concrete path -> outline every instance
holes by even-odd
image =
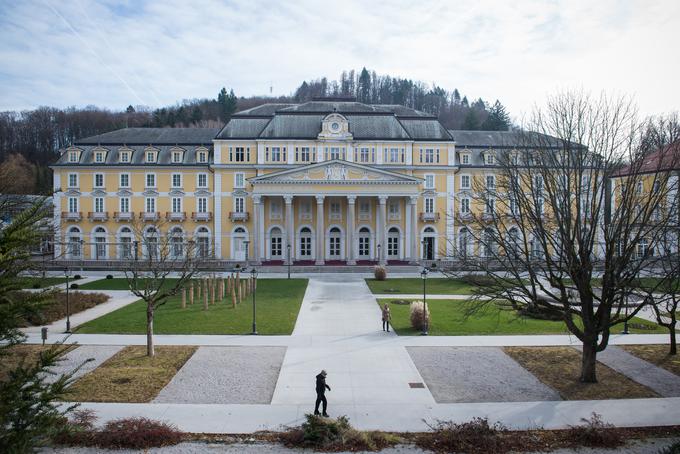
[[[273,405],[292,404],[305,406],[306,411],[311,411],[316,397],[314,389],[316,375],[324,368],[328,373],[327,382],[332,389],[327,395],[330,413],[338,414],[334,408],[341,406],[353,407],[370,402],[376,405],[387,404],[414,404],[433,405],[434,400],[426,388],[411,388],[408,383],[423,383],[422,378],[404,348],[396,342],[396,334],[382,331],[380,310],[363,279],[352,275],[347,275],[340,277],[329,277],[321,276],[310,280],[291,339],[304,339],[302,344],[288,346],[272,401]]]
[[[606,350],[597,354],[597,359],[607,366],[643,385],[651,389],[663,397],[680,397],[680,378],[673,373],[641,359],[615,346],[609,346]]]
[[[62,375],[71,372],[80,366],[82,366],[72,377],[76,379],[95,369],[111,357],[121,350],[124,346],[101,346],[88,345],[77,347],[64,355],[62,359],[55,367],[50,370],[54,373],[46,377],[47,381],[52,382]]]

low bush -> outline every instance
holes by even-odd
[[[106,279],[113,279],[113,275],[109,274],[107,276],[106,274]]]
[[[523,450],[523,443],[520,437],[505,437],[509,432],[507,428],[498,422],[490,426],[488,419],[477,417],[468,422],[462,423],[456,423],[449,421],[439,421],[430,427],[433,432],[422,435],[416,439],[416,444],[421,448],[438,452],[463,452],[473,454],[497,454]]]
[[[70,286],[71,289],[77,289],[79,288],[79,284],[75,283],[72,283]]]
[[[460,280],[470,285],[481,287],[487,287],[492,286],[495,282],[493,278],[487,275],[477,274],[466,274],[461,277]]]
[[[82,278],[82,276],[78,274],[75,274],[73,277],[74,280],[78,280]]]
[[[32,288],[35,289],[39,289],[41,288],[41,284],[37,282],[35,282],[34,284],[33,282]]]
[[[375,266],[374,269],[374,278],[378,281],[385,281],[387,278],[387,272],[385,267],[383,266]]]
[[[350,425],[349,420],[345,415],[336,419],[306,414],[306,420],[301,426],[292,428],[280,435],[281,441],[288,447],[295,447],[312,448],[331,451],[345,450],[350,451],[378,451],[401,442],[399,438],[391,434],[376,431],[366,432],[356,430]]]
[[[101,429],[95,429],[94,424],[96,417],[92,411],[76,411],[62,432],[54,440],[56,444],[76,446],[94,446],[106,449],[145,449],[175,445],[185,440],[185,434],[172,425],[162,422],[140,417],[119,419],[107,422]]]
[[[430,323],[430,311],[428,306],[421,301],[414,301],[410,303],[410,322],[413,329],[420,330],[429,327]],[[425,314],[422,312],[425,311]]]
[[[600,415],[593,412],[589,419],[583,418],[581,420],[584,424],[577,426],[570,426],[569,430],[569,438],[580,445],[595,447],[603,447],[612,448],[622,445],[624,441],[619,431],[615,430],[613,425],[607,423],[602,420]]]

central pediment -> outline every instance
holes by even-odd
[[[248,179],[253,185],[262,184],[412,184],[417,185],[423,180],[419,178],[355,163],[339,160],[333,160],[309,165],[303,167],[275,172]]]

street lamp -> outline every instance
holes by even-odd
[[[67,266],[64,270],[66,281],[66,333],[71,333],[70,320],[70,311],[69,288],[69,270]]]
[[[290,243],[288,244],[287,245],[287,278],[290,279],[291,257],[291,247]]]
[[[251,280],[252,290],[252,304],[253,312],[252,333],[250,334],[256,335],[258,334],[256,324],[256,281],[258,273],[254,266],[251,270],[252,282]]]
[[[423,311],[422,330],[421,335],[428,335],[427,318],[426,287],[426,282],[428,273],[427,268],[423,268],[421,272],[421,276],[423,284]]]
[[[377,250],[378,258],[377,256],[378,262],[379,265],[381,262],[381,244],[378,244],[377,246]]]

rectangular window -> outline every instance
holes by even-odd
[[[280,162],[281,160],[281,148],[279,147],[272,147],[271,152],[271,161],[274,162]]]
[[[303,147],[301,148],[300,149],[300,157],[299,161],[302,162],[309,162],[310,160],[310,148],[308,147]]]
[[[461,189],[470,189],[471,185],[470,180],[470,176],[468,175],[462,175],[461,178]]]
[[[433,163],[434,161],[434,149],[426,149],[425,152],[425,163]]]
[[[119,161],[122,163],[128,163],[130,160],[130,153],[128,152],[121,152],[119,157]]]
[[[364,163],[368,163],[369,161],[369,148],[362,148],[361,147],[359,156],[360,158],[360,162]]]
[[[100,213],[104,212],[104,198],[102,197],[96,197],[94,200],[95,209],[94,211],[98,213]]]
[[[149,188],[155,188],[156,186],[156,175],[154,174],[146,174],[146,187]]]
[[[367,201],[361,201],[359,205],[360,220],[361,219],[368,219],[370,214],[370,203]]]
[[[434,213],[434,198],[428,197],[429,198],[425,198],[425,212],[428,213]]]
[[[400,162],[399,148],[390,148],[389,151],[389,162],[392,163],[396,163]]]
[[[104,175],[98,173],[94,175],[94,187],[99,188],[105,187],[104,186]]]
[[[155,213],[156,211],[156,202],[155,198],[146,198],[145,201],[145,209],[147,213]]]
[[[180,151],[176,151],[172,153],[172,162],[175,163],[181,163],[182,161],[182,152]]]
[[[207,175],[205,174],[198,174],[197,177],[197,187],[202,188],[206,188],[208,187],[207,180]]]
[[[245,156],[244,147],[235,147],[235,162],[245,162]]]
[[[235,197],[234,200],[234,211],[237,213],[244,213],[245,211],[245,207],[244,198],[242,197]]]
[[[339,202],[331,202],[330,207],[330,212],[332,216],[339,217],[341,214],[341,207]]]
[[[99,152],[95,153],[95,162],[98,163],[103,163],[104,161],[104,153],[102,152]]]
[[[486,199],[485,204],[485,213],[488,214],[492,214],[494,213],[495,203],[495,199],[492,197],[490,197]]]
[[[130,185],[130,178],[129,174],[119,174],[119,187],[124,188],[128,188]]]
[[[130,199],[126,197],[122,197],[119,201],[119,211],[122,213],[129,213],[129,207]]]
[[[494,190],[496,186],[495,183],[495,176],[493,175],[487,175],[486,178],[486,189],[489,190]]]
[[[330,159],[332,160],[336,160],[341,159],[340,152],[340,148],[338,147],[331,147],[330,150]]]
[[[278,201],[272,200],[270,203],[270,218],[273,219],[281,219],[281,205]]]
[[[206,213],[207,211],[207,198],[203,197],[201,197],[197,199],[197,211],[200,213]]]
[[[151,163],[155,162],[155,152],[151,151],[150,151],[146,153],[146,161],[147,163]]]
[[[398,219],[400,214],[400,206],[398,202],[396,201],[391,201],[388,206],[388,210],[389,216],[392,219]]]
[[[462,199],[461,200],[461,206],[460,210],[462,214],[469,214],[470,212],[470,199],[468,198],[464,198]]]
[[[203,151],[202,151],[198,153],[198,162],[201,163],[206,163],[207,161],[207,153]]]
[[[74,197],[70,197],[68,200],[69,213],[77,213],[78,211],[78,198]]]
[[[181,198],[177,197],[173,197],[172,200],[172,212],[175,213],[180,213],[181,211]]]
[[[485,164],[488,165],[494,165],[494,155],[492,154],[486,154],[485,157]]]
[[[69,153],[69,162],[73,163],[78,162],[78,152],[74,151],[70,152]]]
[[[172,174],[172,187],[175,188],[181,188],[182,184],[181,179],[181,174],[174,173],[176,174]]]
[[[434,189],[435,185],[434,183],[435,179],[435,176],[432,174],[426,174],[425,177],[425,188],[428,189]]]
[[[234,188],[244,188],[245,186],[245,182],[244,173],[240,172],[236,172],[234,175]]]
[[[69,174],[68,177],[68,187],[70,188],[74,188],[78,187],[78,175],[76,174]]]
[[[470,164],[470,155],[466,153],[461,155],[461,164],[466,165]]]

